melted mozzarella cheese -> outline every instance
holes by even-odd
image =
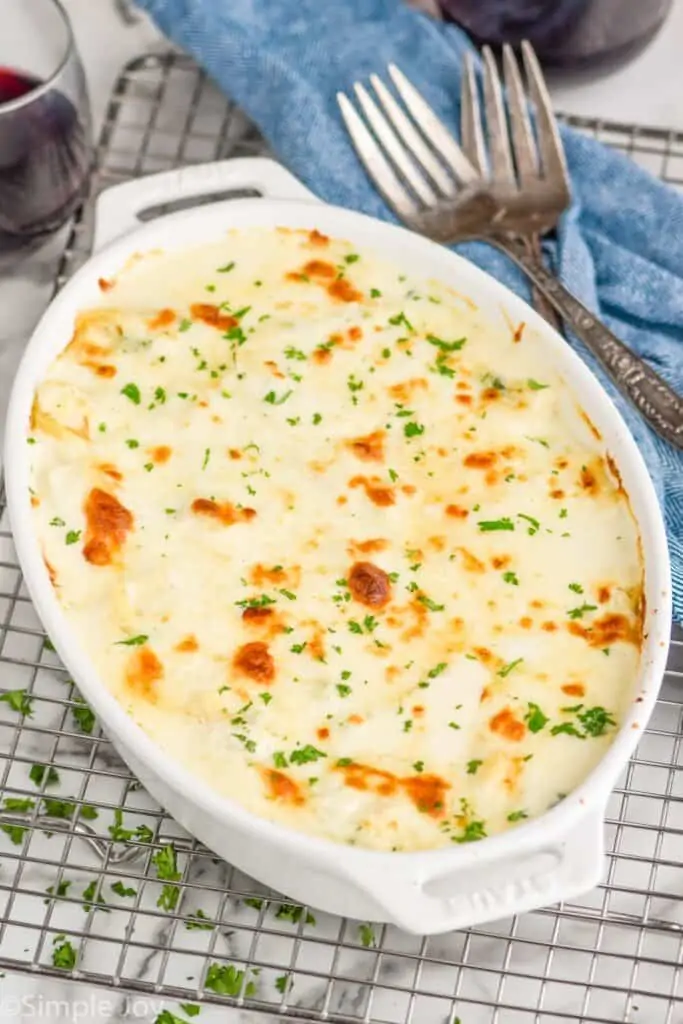
[[[525,326],[491,322],[476,306],[439,282],[409,279],[371,254],[313,232],[232,232],[225,242],[178,254],[155,253],[134,262],[104,291],[102,307],[82,313],[73,340],[52,366],[36,394],[31,427],[34,520],[58,598],[103,681],[150,737],[203,781],[261,816],[331,839],[386,850],[415,850],[481,838],[541,813],[580,782],[606,751],[633,696],[641,637],[642,569],[637,531],[627,500],[598,435]]]

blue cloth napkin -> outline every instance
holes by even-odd
[[[260,127],[282,162],[324,200],[392,220],[392,215],[367,180],[342,126],[334,94],[394,61],[409,76],[446,124],[457,134],[461,61],[470,44],[460,30],[417,13],[399,0],[138,0],[170,38],[190,52]],[[618,154],[570,130],[563,131],[576,203],[563,222],[554,259],[563,281],[629,345],[645,357],[677,388],[683,391],[683,198]],[[653,434],[611,385],[590,355],[577,345],[624,415],[643,453],[664,508],[673,567],[675,618],[683,621],[683,456]],[[478,242],[457,249],[528,299],[527,281],[504,256]]]

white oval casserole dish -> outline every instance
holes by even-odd
[[[402,229],[350,211],[323,205],[283,168],[267,159],[244,159],[183,169],[119,186],[104,193],[98,202],[96,254],[70,281],[43,316],[27,348],[14,384],[6,429],[5,467],[8,505],[18,556],[34,604],[61,658],[125,761],[167,811],[215,852],[255,878],[294,899],[332,913],[394,924],[414,933],[436,933],[472,925],[569,898],[590,889],[599,881],[603,860],[603,821],[607,799],[653,711],[666,662],[671,616],[670,573],[664,528],[655,492],[638,448],[607,394],[565,341],[522,301],[488,275],[450,251]],[[644,561],[646,610],[642,656],[631,708],[607,754],[580,787],[550,811],[514,830],[470,844],[413,853],[386,853],[347,846],[307,835],[265,820],[212,791],[157,747],[102,684],[67,622],[53,591],[32,524],[29,489],[30,463],[26,436],[35,389],[56,356],[71,340],[76,313],[99,302],[99,278],[111,279],[133,254],[155,249],[176,250],[223,238],[227,229],[259,226],[316,229],[372,249],[407,270],[446,281],[457,277],[459,291],[496,316],[503,310],[512,322],[525,321],[542,339],[550,363],[559,371],[604,439],[620,475],[640,531]],[[164,216],[142,226],[140,214],[169,202],[248,188],[263,198],[231,199]]]

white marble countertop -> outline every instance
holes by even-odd
[[[680,72],[680,44],[683,37],[683,0],[677,0],[668,26],[634,62],[613,75],[592,82],[554,83],[553,91],[557,107],[565,112],[683,129],[683,90]],[[21,1021],[37,1019],[89,1022],[132,1020],[154,1022],[164,1005],[178,1013],[177,1007],[154,998],[139,996],[126,1007],[122,995],[64,981],[8,975],[0,980],[0,1019]],[[125,24],[116,12],[114,0],[63,0],[72,18],[88,78],[96,126],[101,122],[110,91],[122,63],[147,50],[164,48],[166,44],[150,23],[142,18],[134,24]],[[0,413],[3,417],[9,384],[24,341],[48,299],[55,252],[48,250],[9,262],[0,258],[0,303],[3,313],[0,329]],[[251,1012],[204,1009],[199,1020],[211,1024],[215,1021],[250,1024],[267,1019]],[[49,1000],[55,1001],[52,1010],[46,1008]]]

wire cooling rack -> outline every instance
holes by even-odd
[[[393,929],[309,912],[264,889],[209,853],[164,814],[124,766],[58,662],[28,599],[11,541],[3,494],[0,490],[0,687],[0,902],[0,968],[76,979],[134,994],[144,993],[195,1004],[248,1007],[248,1021],[280,1019],[348,1024],[560,1024],[575,1020],[589,1024],[683,1024],[683,889],[683,633],[675,631],[667,676],[654,717],[610,802],[606,824],[608,853],[605,884],[580,900],[479,928],[433,938],[416,938]],[[116,85],[99,146],[99,187],[181,164],[265,152],[259,134],[186,57],[148,56],[130,63]],[[683,134],[572,118],[575,126],[622,150],[672,184],[683,187]],[[87,203],[75,223],[54,286],[58,288],[89,253],[92,205]]]

